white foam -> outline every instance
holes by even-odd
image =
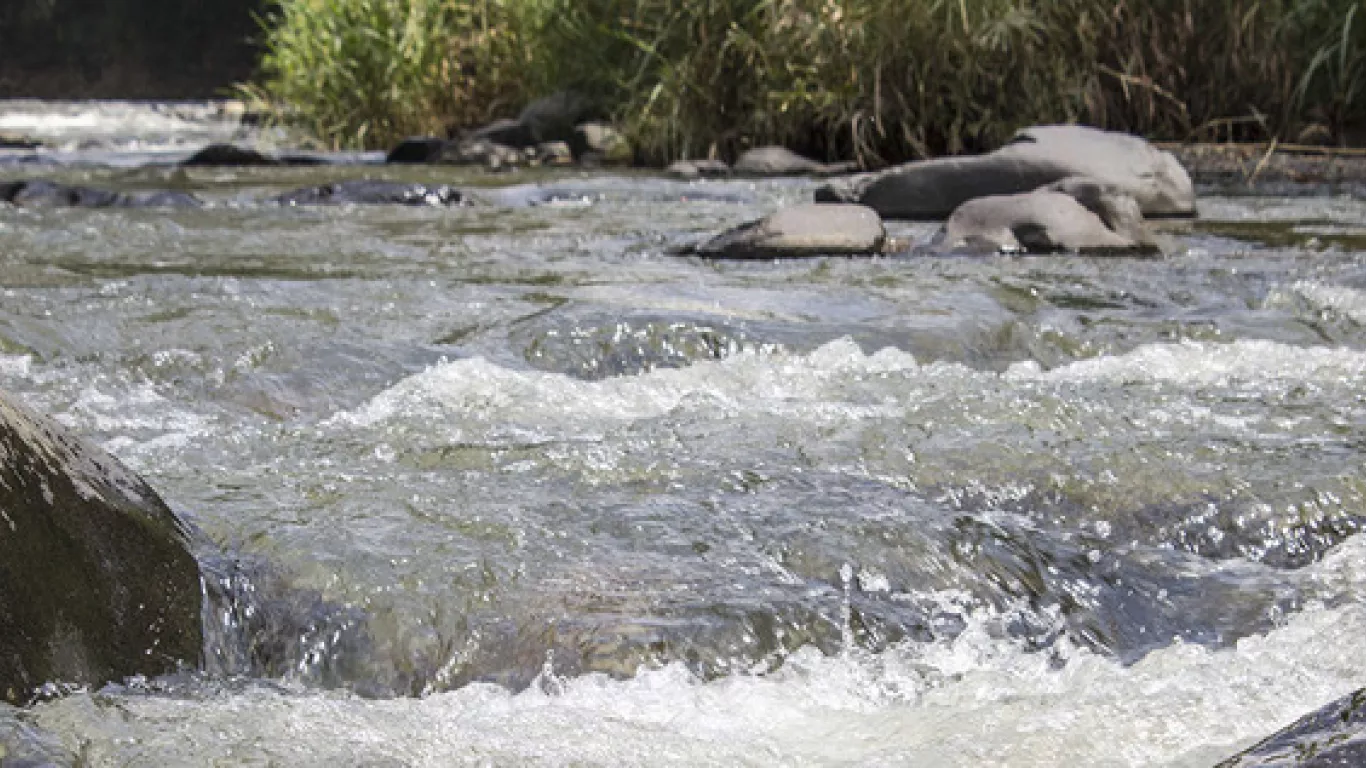
[[[1179,343],[1144,345],[1126,354],[1083,360],[1044,372],[1035,362],[1018,363],[1010,367],[1005,376],[1009,381],[1042,381],[1077,383],[1106,382],[1118,384],[1164,382],[1187,386],[1224,386],[1240,383],[1281,383],[1285,381],[1313,381],[1327,383],[1360,382],[1366,375],[1366,353],[1340,348],[1318,347],[1300,347],[1262,340],[1241,340],[1230,343],[1184,341]]]
[[[292,694],[260,690],[197,702],[158,697],[123,699],[117,707],[94,706],[81,697],[38,707],[35,716],[44,727],[80,734],[95,766],[126,761],[202,763],[227,757],[309,766],[388,759],[411,765],[704,765],[1133,766],[1210,764],[1366,682],[1366,656],[1357,649],[1366,625],[1366,606],[1354,605],[1306,610],[1267,635],[1248,638],[1223,651],[1176,643],[1129,667],[1087,653],[1075,651],[1062,669],[1051,668],[1046,654],[1025,652],[975,626],[954,641],[931,645],[910,644],[879,656],[796,654],[778,673],[701,681],[676,664],[619,682],[597,675],[568,680],[548,678],[519,695],[481,684],[419,700],[368,701],[341,695]]]
[[[723,361],[699,363],[684,369],[657,370],[646,374],[588,382],[560,374],[506,369],[481,358],[443,363],[394,385],[357,410],[336,415],[331,423],[367,426],[400,418],[498,420],[527,424],[599,423],[656,417],[697,399],[720,411],[767,411],[781,416],[798,406],[807,418],[819,418],[824,407],[848,418],[861,412],[882,413],[876,405],[841,403],[840,388],[852,378],[918,370],[913,356],[891,349],[867,356],[854,342],[844,338],[825,345],[804,356],[780,352],[742,352]]]
[[[0,376],[18,378],[24,378],[30,376],[31,365],[32,361],[29,355],[16,356],[4,355],[0,355]]]

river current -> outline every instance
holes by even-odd
[[[0,179],[47,178],[123,190],[183,188],[209,201],[203,210],[0,210],[0,387],[95,440],[145,477],[193,527],[206,581],[207,669],[52,698],[23,711],[0,709],[0,745],[81,765],[1114,765],[1207,766],[1366,682],[1366,538],[1366,202],[1348,190],[1203,191],[1199,221],[1161,225],[1171,247],[1164,258],[938,257],[916,250],[888,258],[721,262],[669,255],[672,248],[811,196],[812,180],[676,182],[653,174],[384,168],[362,154],[332,167],[181,170],[166,163],[240,130],[213,108],[26,104],[0,106],[0,128],[47,136],[57,149],[0,155]],[[296,186],[360,177],[439,182],[470,190],[481,204],[456,208],[283,208],[258,201]],[[893,225],[906,242],[927,243],[934,225]]]

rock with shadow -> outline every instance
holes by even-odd
[[[1366,689],[1361,689],[1309,714],[1240,754],[1219,764],[1218,768],[1345,768],[1366,765]]]
[[[1084,176],[1120,190],[1136,200],[1144,216],[1182,217],[1195,215],[1195,192],[1188,172],[1171,153],[1160,150],[1139,137],[1081,126],[1040,126],[1021,130],[1006,146],[985,155],[934,159],[907,164],[880,172],[836,180],[816,191],[817,202],[859,203],[870,206],[887,219],[942,220],[972,198],[1025,193],[1068,177]]]
[[[765,218],[738,226],[684,252],[714,258],[786,258],[831,255],[873,255],[882,253],[887,241],[886,233],[881,220],[873,210],[864,206],[844,205],[804,204],[782,209]]]
[[[196,208],[202,206],[202,202],[192,194],[167,190],[137,193],[126,193],[76,185],[70,185],[44,180],[23,180],[8,182],[0,182],[0,202],[27,208]]]
[[[1148,229],[1138,203],[1122,189],[1086,177],[1070,177],[1027,193],[981,197],[965,202],[952,213],[939,236],[937,246],[941,251],[996,252],[1045,254],[1067,252],[1089,254],[1132,255],[1161,252],[1156,239]]]
[[[156,675],[202,664],[201,583],[199,568],[187,545],[185,528],[151,487],[115,459],[54,422],[27,409],[0,392],[0,701],[23,704],[48,682],[96,687],[132,675]]]
[[[458,190],[445,185],[435,185],[377,180],[352,180],[325,184],[298,189],[270,198],[269,202],[286,206],[363,205],[448,206],[467,204],[468,198]]]

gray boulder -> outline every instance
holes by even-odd
[[[948,219],[941,234],[939,246],[946,250],[959,250],[1046,253],[1068,252],[1091,253],[1144,253],[1158,250],[1156,241],[1148,230],[1137,202],[1121,189],[1082,177],[1070,177],[1028,193],[981,197],[963,203]]]
[[[1022,130],[1005,146],[984,156],[943,158],[912,163],[874,174],[865,174],[833,182],[816,191],[817,202],[856,202],[870,206],[888,219],[941,220],[971,198],[1020,194],[1071,176],[1085,176],[1119,189],[1135,199],[1145,216],[1194,216],[1196,195],[1189,175],[1174,156],[1137,137],[1080,126],[1042,126]]]
[[[385,160],[386,164],[424,164],[440,162],[449,142],[439,137],[429,137],[417,136],[404,139],[387,153]]]
[[[693,252],[698,255],[726,258],[774,258],[828,255],[869,255],[881,253],[886,241],[886,233],[881,220],[873,210],[864,206],[804,204],[783,209],[763,219],[745,224],[719,235],[697,247]]]
[[[516,149],[521,149],[533,147],[540,141],[531,129],[520,121],[515,119],[500,119],[471,132],[464,137],[466,142],[474,142],[481,141]]]
[[[747,150],[738,157],[732,168],[734,174],[748,176],[778,176],[801,175],[823,176],[846,173],[854,169],[853,164],[826,164],[802,156],[784,147],[778,146],[767,146]]]
[[[576,139],[576,127],[596,117],[599,110],[593,100],[575,91],[560,91],[530,102],[521,112],[517,120],[529,133],[532,139],[531,144],[554,141],[564,141],[573,145]],[[501,142],[513,146],[527,146]]]
[[[0,701],[23,703],[45,682],[59,682],[94,686],[137,674],[156,675],[202,664],[201,586],[199,569],[188,548],[183,525],[150,487],[109,455],[0,393]]]

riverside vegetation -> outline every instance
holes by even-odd
[[[853,159],[868,166],[997,146],[1022,124],[1075,121],[1172,140],[1319,138],[1348,143],[1365,127],[1366,21],[1358,0],[754,0],[283,0],[261,20],[264,52],[257,80],[240,88],[275,116],[298,124],[332,147],[384,147],[407,135],[452,132],[513,113],[537,96],[568,88],[590,96],[624,130],[644,163],[710,155],[730,158],[746,146],[775,143],[826,159]]]

